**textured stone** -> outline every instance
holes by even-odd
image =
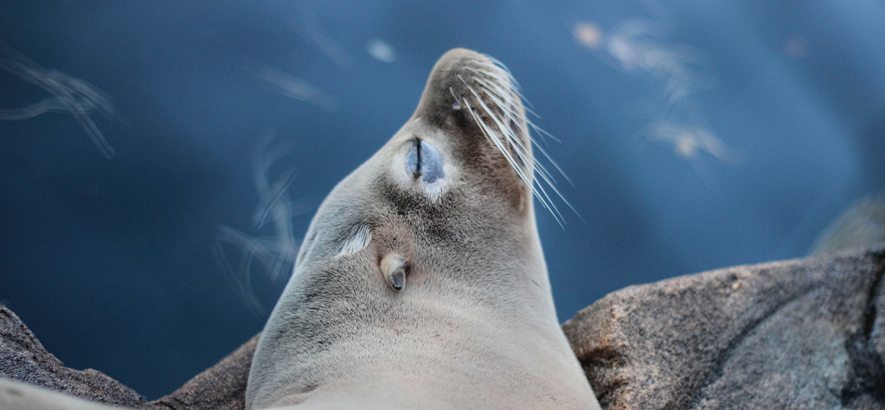
[[[824,255],[812,258],[729,268],[631,287],[610,294],[580,312],[563,327],[604,409],[647,409],[870,408],[885,409],[885,374],[882,364],[885,333],[882,315],[885,307],[881,279],[885,266],[885,251],[881,249]]]
[[[699,409],[814,408],[885,409],[885,281],[881,280],[885,267],[885,249],[825,254],[811,258],[724,269],[626,288],[608,295],[562,325],[605,409]],[[175,410],[242,409],[248,372],[258,336],[171,394],[149,403],[135,392],[96,370],[70,370],[48,352],[12,312],[0,306],[0,375],[89,400],[131,408]]]
[[[61,392],[88,400],[130,408],[145,409],[153,407],[133,390],[102,373],[92,369],[79,371],[68,368],[52,354],[48,353],[34,335],[12,311],[0,304],[0,376]]]
[[[166,410],[243,410],[245,401],[245,389],[252,358],[258,339],[258,335],[214,366],[198,375],[174,392],[150,403],[133,390],[102,373],[92,369],[80,371],[68,368],[52,354],[48,353],[32,333],[12,311],[0,305],[0,376],[53,390],[91,401],[110,404],[126,408]]]

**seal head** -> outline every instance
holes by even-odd
[[[595,397],[557,322],[532,202],[535,165],[525,113],[513,80],[500,63],[470,50],[457,49],[446,53],[435,66],[414,115],[377,153],[337,185],[317,211],[301,247],[293,275],[269,319],[255,353],[246,394],[247,410],[292,405],[298,408],[422,409],[513,408],[598,409]]]

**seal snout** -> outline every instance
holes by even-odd
[[[436,65],[428,83],[419,108],[434,106],[438,111],[447,112],[450,116],[464,118],[459,123],[463,125],[465,135],[474,135],[485,140],[504,157],[520,181],[530,188],[532,184],[533,167],[535,163],[532,152],[529,126],[518,85],[506,67],[496,59],[466,49],[455,49],[445,54]]]

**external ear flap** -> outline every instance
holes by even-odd
[[[404,289],[407,270],[407,266],[401,255],[394,252],[390,252],[381,259],[380,265],[381,271],[391,289],[398,292]]]

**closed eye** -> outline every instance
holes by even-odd
[[[443,158],[439,151],[431,144],[416,137],[414,138],[406,159],[406,171],[415,181],[420,177],[424,183],[432,183],[446,176],[443,168],[444,164]]]

